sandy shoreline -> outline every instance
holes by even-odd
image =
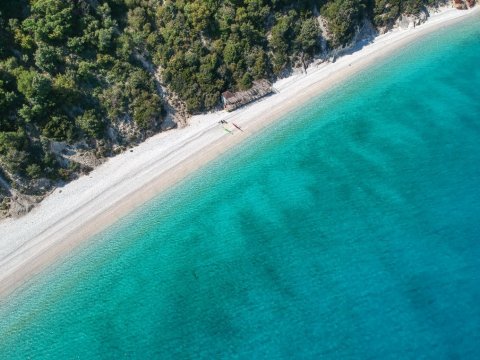
[[[232,113],[222,112],[193,117],[188,128],[171,131],[154,136],[130,152],[126,152],[110,160],[93,171],[89,176],[85,176],[57,190],[29,214],[22,218],[0,222],[0,295],[8,294],[33,275],[73,249],[81,242],[104,229],[148,200],[182,180],[185,176],[191,173],[253,134],[257,133],[277,119],[314,97],[416,39],[438,29],[479,13],[480,6],[472,10],[462,11],[447,9],[432,15],[426,23],[413,29],[397,29],[378,37],[370,44],[350,55],[345,55],[334,63],[323,64],[308,69],[308,74],[298,74],[274,84],[279,93]],[[225,132],[217,122],[222,119],[226,119],[241,126],[246,132],[235,131],[233,136]]]

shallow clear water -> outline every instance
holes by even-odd
[[[183,359],[194,358],[432,358],[476,358],[480,352],[480,27],[476,19],[426,38],[292,113],[271,128],[222,157],[169,192],[152,201],[88,243],[6,301],[0,306],[0,359],[141,358]]]

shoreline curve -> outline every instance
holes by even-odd
[[[414,28],[393,30],[377,37],[362,49],[341,57],[334,63],[323,63],[318,66],[308,68],[308,74],[298,74],[281,80],[274,85],[278,93],[231,113],[220,112],[193,117],[186,128],[166,132],[154,136],[135,148],[110,159],[87,175],[78,179],[61,189],[57,189],[30,213],[19,219],[8,219],[0,223],[0,298],[9,295],[27,281],[67,254],[89,238],[101,232],[149,200],[167,190],[189,175],[252,135],[257,134],[287,113],[365,69],[425,35],[480,13],[480,5],[470,10],[459,10],[448,8],[434,14],[423,24]],[[232,121],[241,126],[245,132],[236,132],[233,137],[217,125],[221,119]]]

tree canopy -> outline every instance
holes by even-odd
[[[113,152],[113,146],[128,145],[160,130],[165,102],[164,91],[175,94],[192,114],[212,110],[219,106],[222,91],[248,90],[257,79],[277,79],[293,67],[306,65],[321,53],[348,44],[363,21],[369,21],[378,27],[391,26],[401,14],[417,14],[427,5],[433,5],[436,0],[140,0],[1,0],[0,5],[0,173],[16,186],[23,186],[37,179],[67,179],[82,167],[53,151],[57,142],[76,144],[103,156]],[[325,34],[320,29],[319,15],[326,21]]]

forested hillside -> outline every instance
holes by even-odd
[[[171,96],[178,98],[190,114],[218,108],[222,91],[248,89],[255,79],[275,79],[293,67],[307,65],[316,56],[327,56],[329,50],[348,44],[364,21],[368,20],[378,28],[391,27],[401,14],[417,14],[427,5],[434,5],[434,0],[296,0],[181,0],[175,1],[142,0],[0,0],[0,209],[6,209],[14,194],[42,195],[60,181],[66,181],[95,165],[95,160],[121,151],[127,146],[161,130]]]

